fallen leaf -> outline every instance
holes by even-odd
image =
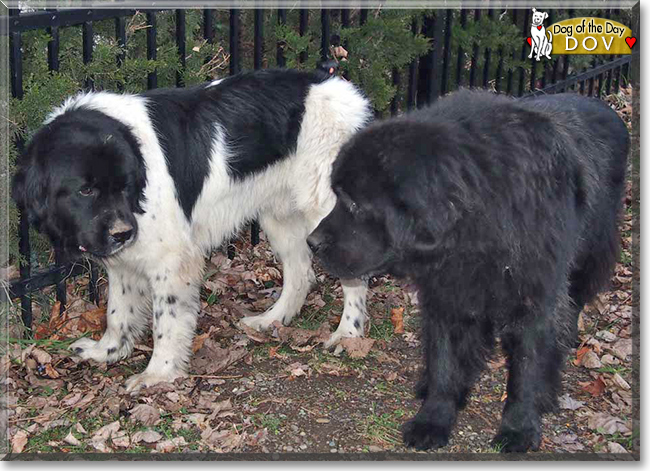
[[[269,342],[270,338],[265,334],[241,322],[239,325],[240,329],[253,341],[259,343],[265,343]]]
[[[308,366],[306,365],[301,364],[300,362],[297,362],[292,364],[287,367],[292,377],[296,378],[294,377],[306,376],[307,374],[305,370],[308,370]]]
[[[630,386],[628,382],[623,379],[618,373],[615,373],[613,377],[612,378],[613,382],[620,388],[624,390],[630,390]]]
[[[50,364],[49,363],[45,365],[45,375],[50,378],[55,379],[59,378],[60,376],[59,372]]]
[[[345,350],[351,358],[356,359],[360,358],[364,358],[367,356],[375,342],[375,339],[365,338],[360,338],[343,338],[340,343],[340,344]]]
[[[608,449],[610,453],[623,453],[627,454],[628,452],[623,446],[616,442],[608,442]]]
[[[593,430],[603,434],[612,435],[617,433],[626,434],[630,434],[631,430],[624,421],[605,412],[601,413],[593,413],[588,420],[588,427]]]
[[[588,352],[592,350],[587,346],[582,346],[576,353],[576,360],[574,361],[574,365],[576,366],[580,366],[583,356]]]
[[[130,439],[126,431],[119,431],[114,434],[111,438],[112,444],[118,447],[123,448],[127,448],[131,445]]]
[[[210,336],[210,332],[195,336],[192,346],[192,352],[195,353],[202,348],[205,341]]]
[[[570,397],[568,393],[565,393],[564,395],[558,398],[558,402],[561,409],[571,410],[575,410],[579,408],[584,406],[585,402],[576,400]]]
[[[400,308],[395,308],[391,310],[391,322],[394,328],[394,333],[399,334],[404,333],[404,329],[403,318],[404,308],[402,307]]]
[[[595,352],[590,350],[582,356],[581,363],[585,368],[594,369],[601,368],[602,364]]]
[[[162,435],[160,433],[150,430],[143,431],[139,431],[132,435],[132,442],[135,443],[145,442],[146,443],[155,443],[162,439]]]
[[[587,392],[593,396],[599,396],[604,392],[606,385],[600,376],[597,379],[591,382],[579,382],[580,387]]]
[[[163,453],[168,453],[176,450],[178,447],[188,445],[183,436],[179,436],[172,439],[168,439],[161,442],[157,443],[156,450]]]
[[[208,420],[211,420],[217,417],[217,416],[222,417],[224,412],[230,411],[234,410],[230,399],[226,399],[226,400],[214,403],[212,407],[212,413],[209,415]]]
[[[219,452],[228,452],[239,446],[246,434],[238,435],[229,430],[216,431],[208,427],[201,435],[202,440],[212,449]]]
[[[570,433],[562,434],[551,438],[551,441],[560,447],[564,451],[573,453],[584,450],[585,447],[577,441],[578,439],[577,435]]]
[[[605,365],[616,365],[620,364],[620,360],[609,354],[606,354],[601,358],[601,362]]]
[[[326,418],[316,418],[315,421],[320,424],[326,424],[330,423],[330,419]]]
[[[12,453],[21,453],[24,449],[28,442],[28,435],[26,431],[22,430],[18,430],[14,435],[11,440],[12,446]]]
[[[64,438],[64,442],[70,444],[68,445],[77,446],[81,445],[81,442],[75,437],[74,436],[71,431],[70,431],[66,437]]]
[[[613,344],[609,350],[615,356],[621,360],[626,362],[627,357],[632,354],[632,339],[620,339]]]
[[[44,364],[43,365],[51,363],[52,359],[51,355],[48,353],[40,349],[36,348],[34,348],[31,353],[32,357],[40,364]]]
[[[617,339],[616,335],[608,331],[604,330],[596,333],[596,337],[607,342],[612,342]]]
[[[148,426],[154,425],[160,418],[160,413],[158,409],[152,406],[145,404],[138,404],[129,411],[131,415],[132,419],[136,420],[142,423],[143,425]]]

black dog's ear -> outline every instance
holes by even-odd
[[[36,229],[40,229],[42,223],[46,216],[47,204],[47,187],[48,183],[47,178],[40,169],[35,157],[36,145],[32,142],[18,160],[18,168],[13,178],[12,187],[12,197],[20,211],[27,216],[29,221]]]

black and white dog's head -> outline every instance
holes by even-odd
[[[137,225],[134,213],[142,213],[141,202],[146,179],[145,168],[137,140],[127,126],[98,111],[87,109],[71,109],[59,115],[36,133],[18,162],[18,168],[13,181],[12,195],[19,208],[38,230],[48,235],[54,246],[69,257],[78,256],[81,251],[100,257],[111,256],[134,240],[137,234]]]

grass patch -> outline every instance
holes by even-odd
[[[365,438],[375,443],[383,445],[399,446],[402,442],[401,429],[402,418],[405,412],[400,409],[390,412],[379,414],[375,413],[376,404],[373,403],[373,413],[367,419],[363,427],[362,433]]]
[[[383,340],[388,341],[394,334],[394,328],[389,318],[385,318],[378,322],[373,322],[370,326],[369,333],[369,337],[378,340]]]
[[[313,330],[318,329],[323,323],[327,321],[328,315],[334,306],[333,304],[327,304],[318,310],[310,307],[305,307],[301,313],[294,321],[295,326],[302,329]],[[326,299],[324,295],[322,299]]]
[[[283,423],[283,419],[273,414],[259,414],[254,416],[255,420],[261,428],[267,428],[268,432],[276,435],[279,434],[281,427]]]
[[[602,373],[617,374],[617,373],[621,376],[631,373],[631,368],[620,365],[607,365],[597,369],[596,371]]]

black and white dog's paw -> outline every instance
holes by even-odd
[[[177,378],[186,376],[186,374],[178,370],[173,370],[165,372],[153,372],[145,370],[143,373],[133,375],[125,383],[126,391],[132,394],[139,392],[143,387],[150,387],[160,383],[172,383]]]
[[[416,416],[416,417],[405,423],[402,430],[404,443],[407,447],[412,447],[419,451],[432,450],[446,446],[449,440],[450,430]]]
[[[95,341],[89,338],[82,338],[71,344],[69,348],[73,355],[77,356],[84,360],[93,360],[102,363],[113,363],[126,357],[130,352],[129,345],[125,342],[117,342],[105,341],[106,336],[100,341]]]

